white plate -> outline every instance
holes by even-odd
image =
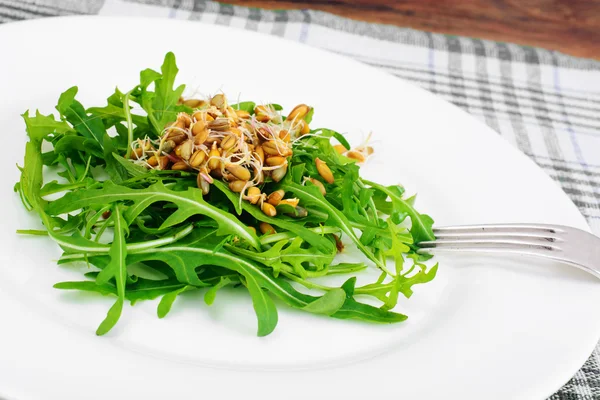
[[[176,303],[172,314],[163,320],[156,319],[154,302],[129,307],[115,330],[105,337],[96,337],[93,332],[113,300],[107,298],[52,290],[54,282],[81,278],[81,269],[54,265],[60,250],[46,238],[16,237],[14,229],[38,225],[37,219],[24,211],[12,188],[18,174],[14,165],[22,160],[25,133],[19,114],[29,108],[51,113],[59,94],[71,85],[79,85],[83,105],[101,105],[116,85],[124,89],[134,85],[142,68],[158,68],[166,51],[174,50],[181,71],[178,81],[207,93],[222,90],[233,98],[273,101],[289,107],[303,101],[317,108],[312,126],[328,126],[347,133],[354,142],[371,130],[375,133],[377,155],[364,173],[387,183],[402,182],[419,193],[418,207],[434,216],[438,225],[495,222],[540,222],[566,224],[586,229],[586,223],[573,204],[541,170],[483,125],[457,108],[412,85],[345,58],[272,37],[226,28],[182,21],[77,17],[0,25],[0,123],[4,139],[0,196],[3,206],[0,275],[0,396],[21,400],[32,399],[233,398],[241,396],[265,399],[345,398],[474,399],[543,399],[564,384],[588,358],[600,335],[600,319],[594,318],[600,299],[599,282],[579,271],[558,265],[537,265],[524,258],[510,262],[469,258],[443,261],[436,281],[418,288],[414,296],[398,307],[410,317],[405,324],[382,326],[305,315],[280,307],[280,324],[273,334],[263,339],[255,336],[256,325],[249,300],[242,293],[221,295],[210,309],[192,295]]]

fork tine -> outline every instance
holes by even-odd
[[[507,233],[511,234],[522,233],[540,234],[557,233],[563,233],[563,230],[556,226],[540,224],[495,224],[493,225],[470,225],[450,227],[439,227],[433,229],[435,235],[443,234],[460,233]]]
[[[479,239],[500,240],[525,240],[544,243],[553,242],[563,242],[563,239],[550,233],[526,232],[521,233],[515,232],[470,232],[445,232],[444,231],[436,233],[436,239],[439,240],[444,239],[448,240],[452,239],[457,240]]]
[[[482,246],[478,247],[437,247],[421,248],[416,251],[420,254],[457,253],[471,253],[484,254],[488,253],[505,254],[512,254],[533,256],[550,259],[557,259],[552,255],[556,253],[545,250],[541,250],[536,248],[527,248],[521,249],[510,246],[505,247],[489,246]]]
[[[549,251],[560,251],[561,248],[549,242],[545,243],[540,241],[519,239],[520,240],[514,240],[502,238],[475,238],[471,237],[466,239],[443,239],[432,241],[419,242],[420,249],[459,250],[464,251],[468,249],[492,249],[505,250],[512,249],[520,251],[528,250]]]

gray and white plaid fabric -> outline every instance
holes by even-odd
[[[554,179],[580,209],[596,234],[600,235],[600,62],[572,57],[553,51],[504,43],[430,33],[390,26],[358,22],[321,12],[308,10],[274,11],[241,7],[199,0],[0,0],[0,22],[60,15],[88,14],[144,16],[186,19],[241,28],[279,36],[346,55],[415,83],[455,104],[480,119],[531,158]],[[551,400],[600,400],[600,346],[583,367]],[[589,318],[600,318],[599,314]]]

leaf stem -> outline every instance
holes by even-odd
[[[87,175],[89,171],[91,161],[92,157],[88,157],[88,160],[86,164],[86,167],[83,174],[79,180],[77,182],[79,183],[83,182]]]
[[[127,126],[128,136],[128,142],[126,156],[127,159],[131,158],[132,149],[133,135],[133,124],[132,120],[130,107],[129,102],[131,90],[124,95],[123,102],[123,108]]]
[[[35,229],[25,230],[20,229],[16,231],[17,234],[28,235],[43,236],[47,236],[48,234],[49,233],[45,230],[33,230]]]
[[[193,231],[194,227],[192,223],[173,235],[154,240],[145,241],[126,245],[126,247],[128,254],[132,254],[145,251],[154,248],[174,243],[183,238]],[[75,261],[83,259],[84,253],[73,253],[61,256],[60,260],[71,260]],[[106,249],[98,249],[98,251],[94,251],[94,255],[99,255],[108,253],[110,246],[106,245]]]
[[[316,289],[320,290],[329,291],[337,288],[322,285],[318,284],[317,283],[305,280],[297,276],[292,274],[285,271],[281,271],[281,274],[285,276],[285,277],[302,285],[307,288],[312,289]]]
[[[374,202],[372,197],[370,197],[369,200],[369,209],[371,210],[372,216],[372,220],[376,222],[378,221],[377,214],[377,209]],[[360,187],[358,188],[362,190],[366,189],[366,187],[362,179],[359,178],[356,183]]]
[[[283,232],[260,237],[260,241],[262,245],[263,245],[287,239],[292,239],[298,236],[296,233],[290,232]],[[321,226],[323,227],[307,228],[311,231],[316,233],[323,234],[337,233],[341,231],[341,229],[336,227],[326,226]]]
[[[85,227],[84,236],[86,238],[91,238],[91,231],[94,226],[98,220],[102,217],[103,213],[111,209],[112,205],[108,204],[99,210],[89,219],[88,220]]]

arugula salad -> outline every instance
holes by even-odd
[[[103,336],[117,324],[125,303],[159,298],[157,312],[159,319],[166,316],[181,293],[203,289],[205,305],[212,305],[220,288],[230,286],[249,292],[258,322],[257,336],[266,336],[274,330],[278,321],[277,303],[315,314],[380,323],[402,322],[408,317],[393,310],[400,296],[411,297],[413,285],[429,282],[435,277],[437,265],[426,267],[427,256],[417,255],[419,241],[433,240],[432,219],[414,209],[414,197],[407,198],[401,185],[385,186],[360,177],[360,164],[374,152],[367,142],[352,149],[345,137],[333,130],[311,126],[314,109],[302,103],[286,113],[278,104],[257,104],[247,101],[231,104],[222,92],[205,99],[183,99],[184,85],[174,86],[178,69],[173,53],[166,54],[160,71],[149,69],[141,71],[139,84],[125,92],[116,89],[104,106],[85,108],[76,98],[78,87],[68,89],[58,98],[57,116],[26,111],[23,115],[28,136],[20,180],[14,187],[26,209],[39,215],[45,230],[22,230],[17,233],[47,236],[58,244],[63,252],[58,263],[86,262],[89,268],[81,280],[57,283],[57,289],[97,292],[117,299],[95,332]],[[338,263],[335,256],[347,246],[355,246],[364,256],[364,262]],[[372,283],[358,286],[355,277],[367,268],[379,268],[381,277]],[[345,276],[340,287],[325,286],[319,278],[335,274]]]

